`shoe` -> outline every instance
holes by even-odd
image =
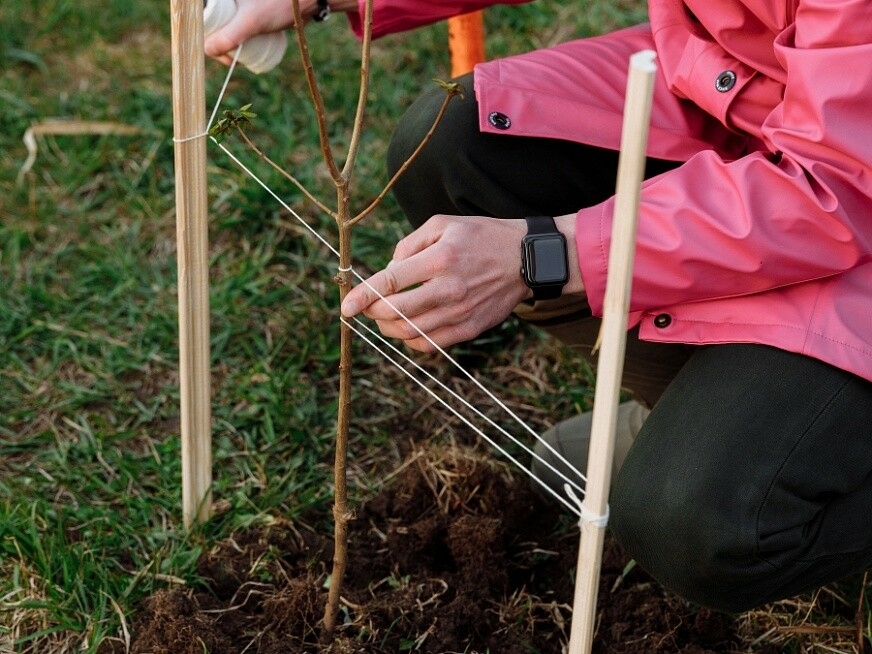
[[[582,474],[586,473],[592,422],[592,412],[586,412],[563,421],[546,431],[536,443],[534,450],[536,455],[531,466],[531,473],[548,487],[561,496],[565,496],[564,486],[566,482],[558,474],[542,461],[543,460],[570,478],[583,486],[578,477],[545,443],[549,445]],[[616,419],[615,447],[612,470],[612,479],[616,476],[634,440],[650,412],[646,407],[634,400],[619,404]]]

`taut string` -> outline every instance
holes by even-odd
[[[577,506],[570,502],[533,474],[531,470],[516,460],[512,455],[437,394],[422,381],[411,373],[359,330],[350,324],[344,317],[340,320],[387,360],[416,383],[426,392],[461,420],[494,448],[573,512],[581,516]],[[355,317],[356,322],[371,335],[407,362],[449,394],[458,402],[484,420],[533,457],[539,458],[531,448],[496,423],[489,417],[442,382],[377,332]],[[583,494],[584,490],[579,484],[567,479],[566,484],[568,489],[575,489]],[[558,469],[540,458],[541,462],[557,474],[563,476]],[[575,498],[574,494],[569,496]]]

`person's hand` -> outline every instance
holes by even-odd
[[[229,53],[233,52],[240,44],[257,35],[278,32],[293,26],[294,20],[291,0],[236,0],[237,10],[231,21],[205,38],[204,50],[206,54],[227,65],[232,62],[232,57]],[[305,19],[314,15],[317,5],[316,0],[300,0],[301,14]]]
[[[519,302],[532,295],[520,276],[520,245],[527,228],[524,220],[502,220],[490,218],[437,215],[399,242],[388,266],[351,290],[343,301],[342,312],[347,318],[362,313],[376,321],[384,336],[402,339],[411,348],[426,352],[434,350],[433,346],[389,306],[388,301],[407,317],[441,347],[469,340],[504,320]],[[369,286],[377,290],[386,300],[381,299]]]

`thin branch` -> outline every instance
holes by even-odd
[[[325,105],[315,77],[307,40],[305,34],[303,20],[300,8],[299,0],[292,0],[294,19],[294,28],[296,33],[307,82],[315,108],[321,149],[326,164],[332,178],[337,185],[341,182],[342,176],[336,164],[328,138]]]
[[[348,226],[353,226],[365,218],[380,204],[397,181],[408,168],[431,139],[443,117],[451,100],[458,95],[462,97],[463,93],[462,85],[454,83],[446,86],[446,95],[430,129],[413,152],[408,157],[369,206],[364,209],[353,218],[348,221]]]
[[[292,183],[314,204],[325,213],[336,219],[338,214],[329,208],[323,203],[315,197],[305,188],[303,184],[273,161],[257,147],[241,128],[237,128],[238,133],[244,141],[258,156],[275,170]]]
[[[363,128],[364,118],[369,86],[373,13],[373,0],[366,0],[364,16],[364,26],[362,42],[361,69],[361,78],[358,102],[347,157],[342,172],[344,178],[349,179],[355,163],[360,144]]]

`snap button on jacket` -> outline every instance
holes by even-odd
[[[488,122],[495,128],[501,130],[508,130],[511,126],[511,119],[504,113],[495,111],[490,113],[488,116]]]
[[[733,71],[727,70],[718,75],[715,84],[715,86],[718,91],[723,93],[728,92],[735,86],[737,78],[736,74]]]

